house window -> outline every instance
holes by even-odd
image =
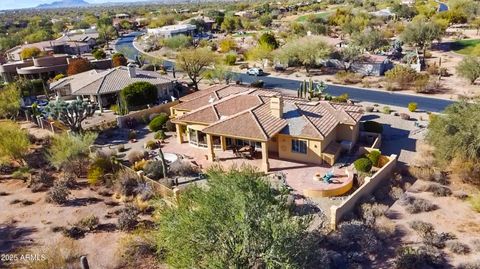
[[[292,152],[306,154],[307,152],[307,141],[303,140],[299,140],[293,139],[292,142]]]

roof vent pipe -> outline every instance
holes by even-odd
[[[135,64],[134,64],[131,63],[127,65],[128,70],[129,74],[130,79],[131,78],[135,78],[136,76],[136,68]]]

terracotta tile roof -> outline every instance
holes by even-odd
[[[203,132],[212,134],[217,135],[231,135],[237,137],[254,140],[267,141],[269,137],[267,135],[258,123],[253,113],[249,110],[248,110],[241,113],[220,121],[202,130]]]
[[[287,126],[287,122],[283,119],[282,119],[272,116],[270,109],[269,103],[266,103],[252,110],[252,111],[256,118],[256,119],[268,137],[271,137],[278,133],[284,128]]]
[[[234,97],[221,102],[214,104],[215,109],[220,117],[225,116],[230,116],[246,110],[251,109],[258,106],[262,104],[262,102],[257,96],[249,95],[238,95]]]
[[[296,97],[282,96],[283,102],[283,114],[281,119],[272,115],[270,108],[270,100],[272,96],[279,96],[279,92],[263,89],[259,90],[236,86],[231,86],[211,92],[216,94],[220,92],[234,92],[229,96],[203,105],[202,97],[188,102],[190,107],[199,99],[195,110],[177,118],[174,122],[203,122],[210,125],[202,131],[206,133],[238,137],[255,140],[265,141],[280,132],[286,134],[299,137],[305,137],[322,140],[340,124],[348,124],[353,125],[357,124],[363,113],[361,107],[347,104],[340,104],[324,101],[310,102]],[[236,88],[229,91],[229,87]],[[206,96],[212,99],[211,95]]]
[[[202,90],[197,91],[182,97],[179,99],[181,102],[185,102],[194,100],[202,96],[208,95],[213,92],[228,86],[226,85],[214,85],[210,87]]]
[[[253,90],[250,88],[233,85],[215,85],[206,89],[198,91],[180,98],[181,103],[173,107],[173,109],[182,110],[192,111],[209,104],[218,101],[235,94],[243,93]]]
[[[220,119],[219,116],[215,110],[213,106],[209,106],[200,109],[194,113],[189,113],[184,115],[180,118],[179,119],[184,122],[188,122],[201,123],[210,124],[214,123]]]

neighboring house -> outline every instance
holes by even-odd
[[[47,80],[54,77],[59,74],[66,74],[67,72],[68,65],[71,59],[70,55],[55,55],[51,56],[47,56],[41,57],[20,61],[8,62],[0,65],[0,76],[7,82],[12,82],[21,77],[28,79],[40,79]],[[112,67],[111,59],[107,59],[103,60],[90,61],[94,68],[101,69],[106,69]]]
[[[44,79],[46,80],[53,77],[58,74],[65,74],[68,66],[68,55],[57,55],[53,56],[49,56],[20,61],[8,62],[4,64],[0,65],[0,74],[5,82],[12,82],[21,77],[28,79]]]
[[[86,43],[93,49],[96,44],[97,44],[97,40],[99,36],[98,32],[96,32],[90,33],[86,32],[84,33],[68,33],[57,39],[56,41],[73,42],[82,43]]]
[[[262,153],[262,169],[267,172],[269,168],[269,154],[273,154],[282,159],[318,164],[327,163],[332,166],[339,156],[342,149],[350,150],[356,142],[359,134],[359,121],[362,116],[362,110],[359,106],[323,101],[310,101],[290,96],[283,96],[279,92],[267,90],[250,88],[235,85],[229,86],[222,86],[218,85],[180,98],[180,104],[171,108],[173,118],[172,122],[176,124],[177,138],[180,143],[186,142],[196,147],[205,148],[209,160],[215,160],[215,150],[226,150],[247,145],[253,146]]]
[[[117,103],[119,92],[124,88],[132,83],[144,81],[154,85],[158,88],[157,100],[152,100],[152,103],[159,102],[167,100],[171,100],[171,97],[176,95],[175,90],[176,81],[171,79],[156,72],[140,70],[133,66],[124,67],[124,65],[116,68],[110,69],[104,71],[96,70],[92,70],[72,76],[67,77],[51,84],[50,89],[56,92],[58,97],[64,99],[71,99],[77,96],[87,97],[91,100],[98,103],[99,107],[105,107]]]
[[[351,70],[355,72],[370,76],[383,76],[385,72],[393,68],[394,66],[393,62],[386,56],[382,55],[366,54],[362,60],[352,63]]]
[[[192,36],[194,33],[196,29],[196,25],[186,24],[180,24],[178,25],[173,25],[165,26],[158,28],[151,28],[147,29],[147,34],[150,35],[157,36],[165,38],[173,37],[173,36],[182,34],[185,35]]]
[[[36,47],[41,51],[48,54],[60,54],[77,55],[91,52],[92,48],[90,44],[86,42],[79,41],[57,40],[53,40],[49,41],[46,41],[35,43],[17,46],[11,49],[6,51],[7,58],[11,61],[18,61],[23,60],[20,55],[23,49],[32,47]]]
[[[389,8],[386,8],[384,9],[372,12],[370,12],[370,14],[376,17],[385,18],[391,18],[395,17],[395,14],[392,12],[391,12]]]
[[[245,11],[239,11],[234,13],[234,16],[240,17],[251,18],[253,17],[254,11],[247,10]]]
[[[191,24],[189,23],[193,20],[200,20],[204,22],[204,27],[205,27],[204,31],[207,32],[208,32],[212,31],[215,21],[212,19],[206,16],[202,15],[198,15],[198,16],[193,17],[180,22],[180,24]]]
[[[116,14],[115,17],[117,19],[129,19],[131,17],[130,14],[124,13],[118,13],[120,14]]]

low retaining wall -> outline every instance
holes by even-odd
[[[44,119],[40,116],[32,117],[28,117],[27,115],[27,120],[29,120],[34,123],[40,128],[47,130],[55,134],[63,133],[64,132],[69,131],[68,127],[59,122],[48,121]]]
[[[335,230],[337,226],[344,216],[348,213],[354,210],[355,207],[360,199],[369,195],[373,193],[378,186],[390,178],[396,166],[397,160],[397,155],[392,154],[391,156],[385,156],[388,160],[375,174],[370,177],[366,177],[363,185],[361,186],[351,195],[338,206],[332,206],[330,209],[331,213],[330,220],[331,229]]]
[[[150,108],[132,112],[127,115],[119,116],[117,116],[117,123],[120,129],[121,128],[126,128],[126,120],[132,118],[133,118],[138,121],[142,120],[145,116],[147,117],[155,113],[166,113],[170,116],[170,107],[171,107],[179,103],[178,99],[175,101],[158,105]]]

